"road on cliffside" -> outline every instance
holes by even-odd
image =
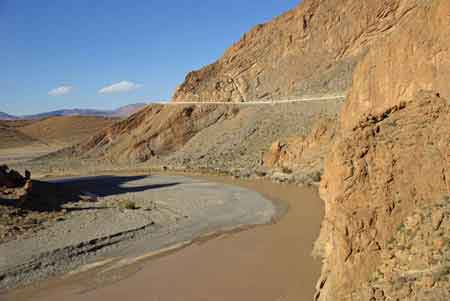
[[[150,104],[173,105],[209,105],[213,104],[236,105],[273,105],[290,103],[303,102],[313,102],[331,100],[337,101],[345,99],[347,95],[341,94],[340,95],[328,96],[305,97],[303,98],[294,97],[290,98],[289,97],[282,99],[275,99],[255,101],[232,102],[216,101],[171,101],[153,102]]]

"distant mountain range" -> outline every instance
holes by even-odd
[[[40,119],[49,117],[62,116],[88,116],[111,117],[128,117],[148,104],[142,103],[136,103],[134,104],[127,105],[114,110],[106,110],[84,109],[66,109],[53,111],[30,115],[18,116],[11,115],[0,111],[0,120],[9,120],[32,119]]]
[[[2,112],[0,112],[0,120],[14,120],[18,119],[18,117],[10,115],[6,113]]]

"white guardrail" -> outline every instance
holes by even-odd
[[[230,102],[208,101],[170,101],[152,102],[149,104],[172,105],[170,106],[177,105],[209,105],[214,104],[237,105],[270,105],[291,103],[302,102],[311,102],[329,100],[338,100],[345,99],[347,95],[335,95],[333,96],[310,97],[300,98],[295,98],[291,99],[289,98],[285,99],[269,100],[254,101],[236,102]]]

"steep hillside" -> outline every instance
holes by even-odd
[[[367,293],[366,299],[384,300],[388,296],[394,296],[401,300],[409,299],[416,300],[450,300],[450,259],[448,255],[450,248],[450,203],[448,196],[433,202],[419,205],[394,232],[394,236],[387,242],[387,247],[381,253],[382,264],[378,266],[376,271],[372,273],[365,289]]]
[[[76,152],[84,156],[97,157],[102,157],[106,159],[117,161],[130,161],[139,162],[146,161],[155,156],[163,155],[177,150],[196,134],[203,129],[208,127],[222,119],[232,118],[233,114],[231,108],[213,105],[207,106],[186,106],[174,107],[157,105],[147,107],[123,121],[119,122],[97,134],[88,141],[77,147]]]
[[[77,156],[85,158],[104,159],[109,162],[145,162],[155,165],[167,165],[183,168],[208,168],[225,170],[238,169],[248,169],[253,170],[261,166],[263,153],[273,140],[282,135],[305,135],[309,132],[316,121],[322,118],[335,118],[343,102],[333,100],[328,102],[255,106],[217,105],[194,105],[172,106],[152,105],[128,118],[102,131],[97,135],[66,152],[70,157]]]
[[[256,170],[264,171],[264,153],[272,142],[282,136],[301,136],[308,135],[316,123],[322,120],[329,120],[335,118],[341,104],[340,102],[317,102],[319,103],[287,104],[246,107],[234,106],[235,114],[232,118],[222,120],[200,132],[189,141],[178,151],[166,158],[167,164],[195,169],[197,168],[218,169],[226,171],[243,171],[242,175],[250,175]],[[317,165],[302,171],[307,175],[321,170],[321,166]]]
[[[211,100],[228,101],[268,100],[281,97],[305,95],[341,94],[350,87],[355,66],[375,41],[396,28],[398,22],[406,16],[411,9],[410,5],[389,1],[389,5],[383,2],[367,1],[320,1],[307,0],[294,9],[266,24],[257,26],[237,43],[227,50],[222,58],[213,64],[187,75],[185,82],[178,88],[173,97],[173,101],[197,100],[206,102]],[[74,152],[80,155],[97,154],[116,160],[145,161],[157,155],[172,153],[179,149],[199,132],[215,123],[196,121],[198,111],[203,120],[213,120],[229,108],[209,107],[205,109],[192,107],[194,114],[178,118],[185,108],[174,107],[160,108],[156,106],[152,109],[147,109],[132,117],[115,127],[104,131],[100,136],[84,144]],[[302,130],[279,135],[300,136],[312,128],[300,119],[297,127]],[[329,117],[339,112],[339,103],[324,102]],[[207,141],[220,141],[219,131],[210,132]],[[278,128],[280,124],[272,120],[268,116],[267,128]],[[251,162],[261,159],[261,153],[252,153]],[[271,142],[261,141],[257,149],[268,147]],[[300,105],[293,110],[303,111],[306,106]],[[221,161],[220,155],[215,159],[208,156],[212,161]],[[329,115],[331,107],[335,109],[334,114]],[[136,117],[140,120],[140,124],[136,125]],[[273,111],[284,110],[274,107]],[[246,108],[247,111],[259,109]],[[196,130],[191,130],[194,123]],[[162,130],[164,134],[156,131]]]
[[[106,112],[108,114],[106,114],[102,116],[109,117],[119,117],[121,118],[128,117],[137,112],[143,108],[148,104],[145,103],[135,103],[137,104],[132,104],[120,107],[118,109]]]
[[[239,101],[277,99],[278,97],[311,94],[338,93],[346,91],[351,85],[354,66],[373,41],[396,28],[400,20],[406,16],[414,5],[414,0],[409,3],[397,1],[357,1],[345,0],[341,1],[331,0],[322,1],[306,0],[296,8],[266,24],[258,25],[248,33],[237,43],[227,50],[222,58],[213,64],[188,74],[185,81],[174,94],[174,100],[202,100]]]

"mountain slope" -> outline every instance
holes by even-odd
[[[372,1],[320,1],[307,0],[294,9],[266,24],[257,26],[225,52],[224,56],[215,63],[200,70],[189,73],[184,81],[174,94],[173,101],[197,100],[206,102],[211,100],[230,101],[264,100],[295,95],[321,95],[325,93],[343,93],[350,87],[354,68],[368,50],[369,46],[396,27],[398,22],[409,12],[411,6],[388,4]],[[109,139],[98,139],[101,143],[96,144],[91,141],[79,148],[79,155],[98,153],[123,160],[147,159],[179,149],[194,135],[189,135],[189,139],[176,139],[174,132],[168,131],[163,138],[156,133],[152,135],[142,135],[138,133],[153,133],[156,128],[171,128],[172,119],[157,119],[158,123],[152,121],[154,111],[159,110],[169,115],[181,110],[175,106],[161,109],[148,110],[139,112],[141,123],[136,127],[133,116],[123,123],[121,132],[111,128],[101,134]],[[311,128],[306,120],[301,119],[297,132],[289,131],[290,135],[305,135]],[[269,128],[288,127],[283,125],[283,120],[273,120],[264,124]],[[322,102],[326,108],[327,115],[333,107],[336,115],[340,106],[335,103]],[[184,123],[175,125],[180,128],[195,123],[196,114],[192,114]],[[133,140],[132,145],[141,145],[122,152],[126,144],[118,141],[129,141],[131,135]],[[196,134],[212,124],[197,124]],[[220,141],[220,137],[212,134],[209,141]],[[253,153],[253,162],[261,158],[261,154]],[[209,110],[213,115],[221,109]],[[173,141],[178,141],[179,145],[172,147]],[[202,109],[191,107],[194,112]],[[293,111],[305,109],[300,106]],[[245,109],[258,111],[249,107]],[[273,108],[280,111],[284,108]],[[151,145],[147,149],[143,145]],[[139,131],[134,130],[139,127]]]
[[[288,96],[345,92],[351,86],[353,70],[356,64],[374,40],[395,29],[400,19],[406,16],[414,4],[395,1],[355,1],[347,0],[341,1],[329,0],[325,1],[307,0],[294,9],[266,24],[259,25],[244,35],[242,39],[226,51],[223,57],[216,62],[200,70],[189,73],[185,81],[174,94],[173,100],[230,101],[242,101],[275,99]]]
[[[104,115],[102,116],[109,117],[127,117],[135,113],[143,108],[148,105],[145,103],[137,103],[135,104],[131,104],[124,106],[121,107],[115,110],[109,112],[109,115]]]

